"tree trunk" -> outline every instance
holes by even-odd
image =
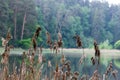
[[[23,20],[22,30],[21,35],[21,41],[23,39],[24,31],[24,29],[26,21],[26,12],[25,12]]]
[[[14,13],[14,40],[16,40],[16,29],[17,19],[17,15],[16,17],[17,13],[17,8],[15,8]]]

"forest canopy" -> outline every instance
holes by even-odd
[[[31,38],[36,28],[40,26],[42,28],[42,32],[40,33],[38,46],[39,45],[44,45],[42,46],[47,47],[46,43],[46,39],[45,32],[48,31],[51,35],[53,41],[57,39],[57,33],[60,31],[63,37],[63,39],[64,47],[68,48],[72,48],[77,47],[74,45],[75,43],[72,37],[76,34],[80,35],[82,41],[85,48],[91,48],[93,43],[94,39],[98,41],[99,44],[104,45],[106,41],[108,47],[110,44],[110,48],[120,39],[119,35],[120,35],[120,9],[120,5],[109,5],[108,2],[93,1],[91,2],[88,0],[11,0],[0,0],[0,37],[5,37],[8,28],[11,28],[11,30],[13,38],[11,42],[15,47],[25,47],[26,49],[26,45],[21,45],[21,41],[23,43],[27,41],[27,43],[30,43]],[[29,44],[27,44],[28,48]]]

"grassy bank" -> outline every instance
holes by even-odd
[[[102,58],[103,57],[107,57],[105,58],[109,57],[110,59],[110,57],[115,58],[119,58],[120,56],[120,50],[112,49],[110,50],[106,49],[102,49],[100,50]],[[64,48],[63,51],[64,54],[70,56],[76,56],[76,57],[83,54],[83,49],[69,48],[68,49]],[[26,50],[19,48],[14,48],[16,49],[11,49],[11,52],[9,53],[14,54],[22,54],[25,50],[26,52]],[[94,49],[84,49],[84,54],[85,52],[86,56],[93,56],[95,52]],[[43,52],[43,54],[50,53],[52,54],[54,52],[49,49],[45,49],[44,47]],[[4,50],[3,48],[0,48],[0,53],[1,55]],[[58,54],[61,54],[60,50]]]

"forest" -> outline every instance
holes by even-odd
[[[119,48],[118,46],[116,47],[116,43],[118,44],[120,43],[119,39],[120,31],[120,5],[109,5],[108,2],[103,1],[103,2],[94,0],[91,2],[88,0],[11,0],[0,0],[0,37],[5,37],[5,33],[7,32],[8,28],[10,28],[13,36],[12,40],[10,41],[15,47],[28,48],[30,47],[31,38],[34,33],[34,31],[38,28],[36,27],[41,27],[42,31],[39,38],[38,37],[39,43],[38,42],[39,47],[41,45],[47,48],[48,46],[45,44],[46,38],[45,34],[47,30],[51,35],[52,39],[54,42],[57,38],[57,33],[60,31],[63,37],[63,43],[65,48],[76,48],[75,43],[73,40],[73,36],[76,34],[81,36],[82,41],[85,48],[90,48],[94,47],[92,46],[94,39],[99,43],[101,48],[106,48],[110,49],[115,48]]]

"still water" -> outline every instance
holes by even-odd
[[[93,74],[96,69],[97,69],[101,77],[103,77],[103,75],[104,75],[106,71],[108,66],[109,66],[109,63],[112,63],[112,70],[116,70],[115,69],[118,71],[117,76],[117,80],[120,80],[120,58],[118,57],[105,57],[105,56],[100,58],[100,64],[98,65],[92,65],[91,58],[91,56],[89,56],[85,57],[85,58],[82,63],[81,65],[80,63],[81,55],[65,55],[65,57],[66,61],[70,61],[71,72],[73,72],[78,71],[79,73],[79,78],[83,76],[83,74],[88,75],[89,79]],[[60,68],[62,66],[61,61],[60,62],[62,55],[57,55],[57,56],[53,54],[48,53],[47,55],[47,53],[42,56],[45,58],[44,66],[42,70],[42,74],[45,75],[49,75],[51,71],[54,71],[56,67],[56,64],[58,64]],[[9,73],[11,74],[13,71],[13,64],[17,66],[17,72],[19,72],[20,65],[22,61],[22,56],[20,55],[10,55],[9,60]],[[107,76],[109,76],[108,79],[109,80],[115,80],[112,74],[111,73]],[[48,62],[46,61],[50,60],[52,65],[52,66],[51,70],[49,67],[48,69]],[[36,64],[38,57],[36,54],[35,61],[34,65],[36,65]],[[2,65],[0,65],[1,69],[2,67]]]

